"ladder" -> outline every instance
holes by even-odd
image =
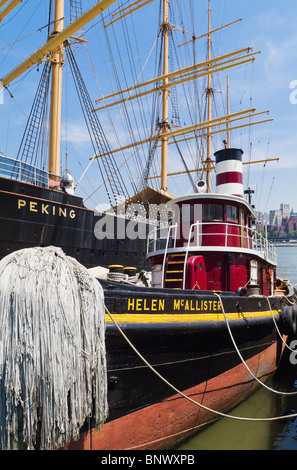
[[[165,276],[165,287],[167,288],[182,289],[183,287],[184,272],[185,260],[186,253],[179,254],[172,254],[168,256],[167,266]]]
[[[16,160],[21,160],[25,163],[29,163],[31,165],[37,166],[37,154],[38,142],[40,139],[43,127],[42,123],[46,113],[47,99],[50,79],[51,67],[50,62],[45,62],[37,90],[23,136],[18,152]]]

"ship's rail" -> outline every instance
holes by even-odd
[[[6,156],[2,154],[0,157],[0,175],[5,177],[9,179],[12,179],[29,183],[44,187],[49,187],[49,173],[44,170],[24,162]]]
[[[250,250],[254,251],[260,256],[266,260],[275,264],[277,261],[277,251],[275,246],[268,242],[267,238],[255,230],[244,225],[222,222],[197,222],[191,225],[187,235],[179,234],[179,225],[174,225],[167,227],[154,229],[148,234],[147,245],[147,253],[149,254],[161,252],[159,254],[166,252],[170,249],[183,249],[187,254],[189,251],[206,250],[220,250],[220,248],[234,250]]]

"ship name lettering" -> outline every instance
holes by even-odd
[[[187,299],[173,299],[173,311],[202,312],[218,312],[222,311],[220,301],[216,300],[194,299],[189,300]],[[128,298],[128,311],[150,311],[154,312],[161,311],[165,311],[165,299]],[[172,309],[172,304],[170,301],[170,303]]]
[[[38,202],[30,201],[28,205],[29,211],[32,212],[37,212],[35,213],[41,212],[42,214],[51,215],[57,215],[60,217],[65,217],[65,219],[68,215],[73,220],[76,216],[76,212],[72,209],[68,211],[67,212],[67,208],[59,207],[55,207],[57,206]],[[22,199],[18,199],[18,209],[20,210],[25,207],[27,206],[27,201]]]
[[[165,300],[163,299],[146,299],[138,298],[136,299],[132,298],[128,298],[128,311],[164,311],[165,309]]]
[[[174,299],[174,310],[179,310],[183,309],[186,311],[221,311],[221,306],[220,301],[214,300],[215,301],[209,300],[190,300],[178,299]]]

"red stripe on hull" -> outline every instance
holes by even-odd
[[[238,183],[242,184],[243,182],[243,178],[242,173],[238,172],[225,172],[227,173],[222,173],[217,175],[216,178],[216,183],[217,187],[219,185],[231,183]]]
[[[91,430],[82,434],[80,440],[65,447],[70,450],[88,449],[99,450],[157,450],[166,449],[207,422],[218,417],[218,415],[205,410],[179,395],[175,395],[170,398],[137,411],[113,421],[106,423],[100,431]],[[200,385],[184,391],[185,395],[211,409],[222,412],[229,410],[249,396],[260,385],[251,376],[242,363],[234,368]],[[277,369],[277,347],[276,343],[247,361],[248,367],[255,375],[263,380],[268,378]]]

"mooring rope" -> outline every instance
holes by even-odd
[[[141,354],[128,338],[120,327],[117,321],[113,317],[105,305],[106,312],[118,330],[125,340],[142,361],[146,364],[147,367],[165,383],[173,390],[187,400],[196,405],[202,408],[207,411],[220,416],[236,420],[252,422],[261,422],[274,421],[284,419],[288,419],[297,417],[297,413],[293,414],[275,417],[269,418],[256,418],[240,417],[232,415],[226,414],[222,412],[214,410],[194,400],[175,387],[156,370]]]
[[[231,330],[225,311],[223,303],[221,297],[218,293],[214,292],[214,293],[219,299],[221,304],[222,310],[230,337],[236,351],[242,363],[250,374],[254,379],[256,381],[262,386],[268,390],[274,393],[282,395],[297,395],[297,391],[295,392],[281,392],[276,390],[269,387],[258,379],[252,372],[244,360],[238,348]]]

